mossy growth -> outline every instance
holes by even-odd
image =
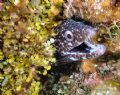
[[[58,3],[61,5],[62,2],[57,2],[57,4],[53,2],[53,0],[4,0],[0,2],[0,91],[1,95],[39,95],[39,92],[42,87],[39,76],[40,74],[45,75],[47,74],[47,71],[51,69],[51,67],[49,63],[55,63],[55,59],[53,56],[55,49],[52,44],[54,41],[54,39],[47,39],[51,37],[50,36],[54,35],[54,33],[51,29],[58,23],[53,20],[56,15],[58,15],[59,11]],[[53,14],[54,9],[56,13]]]
[[[107,25],[103,24],[100,24],[99,28],[98,32],[99,30],[99,37],[98,41],[102,42],[104,42],[105,39],[107,41],[112,41],[115,37],[119,35],[120,31],[120,27],[119,22],[115,21],[114,20],[111,24]],[[103,40],[103,41],[102,41],[102,40]]]

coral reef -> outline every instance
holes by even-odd
[[[95,95],[111,93],[113,95],[119,94],[120,80],[120,60],[119,53],[120,49],[119,44],[120,35],[119,37],[120,29],[120,21],[115,21],[110,25],[102,24],[99,28],[97,39],[97,42],[103,43],[105,39],[105,44],[107,47],[107,56],[105,55],[98,59],[94,60],[95,64],[90,63],[94,62],[89,60],[85,62],[88,63],[83,65],[84,62],[78,62],[79,66],[75,66],[76,62],[71,65],[61,66],[57,67],[51,67],[51,64],[55,64],[56,60],[53,55],[56,50],[54,46],[53,47],[54,39],[50,36],[54,36],[56,34],[52,30],[57,24],[58,22],[55,17],[58,16],[62,9],[63,0],[0,0],[0,94],[3,95],[45,95],[47,92],[47,95],[90,95]],[[88,0],[83,1],[81,0],[67,0],[67,2],[64,2],[64,13],[68,18],[73,16],[80,17],[86,20],[97,22],[107,22],[115,20],[120,20],[120,2],[117,0],[107,1],[109,0],[91,0],[89,3]],[[58,71],[62,68],[61,73],[57,72]],[[53,68],[56,70],[54,72]],[[47,81],[45,80],[47,76]],[[100,89],[102,90],[95,90]]]
[[[120,87],[119,89],[120,85],[120,84],[112,80],[108,80],[105,82],[103,82],[94,89],[91,93],[91,95],[119,95],[120,93]]]
[[[83,85],[82,83],[85,77],[85,73],[84,75],[83,71],[79,71],[81,72],[77,72],[71,73],[73,74],[69,76],[65,76],[61,77],[59,81],[57,82],[59,83],[57,83],[52,82],[51,84],[51,82],[47,84],[47,90],[46,94],[49,95],[85,95],[89,94],[90,90],[87,86]]]
[[[112,87],[116,89],[113,89],[115,92],[114,91],[113,95],[116,95],[117,92],[117,95],[119,95],[120,94],[119,89],[120,85],[119,81],[120,77],[119,78],[118,72],[120,72],[118,67],[118,69],[116,69],[117,62],[113,62],[109,61],[108,63],[101,63],[96,66],[95,64],[96,70],[97,71],[87,72],[83,72],[85,71],[81,69],[81,65],[79,68],[80,69],[73,72],[73,73],[68,76],[61,76],[58,82],[56,83],[53,82],[47,83],[47,87],[49,87],[45,89],[47,89],[47,95],[54,95],[52,94],[57,95],[98,95],[96,94],[100,95],[97,93],[101,93],[103,95],[105,94],[103,93],[109,93],[108,92],[110,93],[112,91]],[[100,88],[103,86],[105,88]],[[108,95],[106,94],[104,95]],[[103,92],[100,92],[101,91]]]
[[[88,20],[94,23],[103,22],[117,21],[120,20],[120,2],[117,0],[89,0],[91,1],[87,0],[66,0],[63,5],[65,9],[64,10],[64,15],[68,18],[70,18],[74,16],[80,18],[85,19],[83,20]]]
[[[105,55],[96,59],[89,60],[83,60],[79,62],[78,63],[78,67],[75,68],[78,70],[74,70],[68,69],[72,67],[68,66],[67,66],[66,70],[67,69],[73,73],[68,73],[64,75],[63,72],[66,72],[64,68],[58,67],[62,69],[62,74],[59,76],[56,77],[60,79],[56,82],[53,82],[55,81],[49,83],[49,81],[48,81],[46,89],[44,89],[48,95],[87,95],[99,95],[100,93],[103,95],[109,93],[113,91],[117,91],[111,94],[115,95],[117,93],[118,95],[120,94],[119,90],[120,72],[119,67],[120,69],[119,58],[119,37],[120,29],[119,22],[117,22],[115,21],[110,24],[100,24],[96,25],[97,31],[98,31],[96,37],[92,40],[96,40],[96,43],[104,43],[107,48]],[[113,86],[115,89],[113,90],[111,89],[113,84],[118,84]],[[57,70],[54,72],[53,72],[54,74],[58,73]],[[105,88],[100,88],[98,87],[103,87],[101,86],[105,86]],[[105,82],[109,82],[109,85],[105,83]],[[101,89],[102,92],[101,93],[99,89]],[[73,64],[77,63],[75,62],[76,63],[71,63]]]

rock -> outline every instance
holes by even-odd
[[[70,18],[74,16],[78,18],[81,18],[92,22],[95,23],[103,22],[118,21],[120,20],[120,1],[118,0],[67,0],[67,2],[64,2],[63,7],[64,5],[64,15],[68,18]]]

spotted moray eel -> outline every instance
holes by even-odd
[[[57,54],[55,55],[60,56],[56,58],[58,58],[58,61],[65,62],[71,62],[78,61],[84,59],[95,58],[100,56],[104,54],[106,49],[104,45],[100,44],[93,44],[90,40],[92,36],[96,34],[96,32],[95,28],[92,27],[81,22],[77,22],[71,19],[70,19],[63,21],[61,24],[56,27],[55,28],[54,30],[58,33],[55,38],[55,46],[57,50]]]

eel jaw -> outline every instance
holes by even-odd
[[[60,54],[64,57],[62,57],[62,61],[67,62],[71,62],[78,61],[84,59],[96,58],[104,54],[106,49],[104,45],[99,44],[95,45],[88,41],[86,42],[84,42],[78,46],[73,48],[72,50],[66,52],[62,52],[62,54]]]

